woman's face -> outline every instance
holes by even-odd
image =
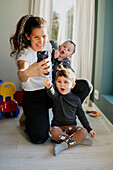
[[[47,40],[47,36],[48,36],[46,27],[42,27],[44,28],[34,28],[32,31],[32,32],[29,37],[26,35],[27,39],[30,40],[31,44],[31,48],[35,51],[37,52],[38,51],[42,51],[44,47]]]

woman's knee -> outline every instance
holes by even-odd
[[[32,143],[37,144],[41,144],[45,142],[46,142],[46,141],[48,138],[49,137],[47,133],[45,134],[41,135],[43,134],[31,135],[29,135],[29,137]]]

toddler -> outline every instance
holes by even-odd
[[[51,128],[49,131],[49,135],[51,139],[55,141],[60,142],[60,144],[55,145],[54,150],[54,154],[55,156],[59,154],[60,152],[73,146],[79,143],[85,139],[87,135],[87,133],[90,133],[93,138],[95,136],[95,132],[91,127],[86,117],[82,107],[81,104],[80,98],[71,92],[75,85],[75,74],[71,69],[61,66],[56,75],[56,84],[57,90],[55,91],[51,82],[49,78],[44,82],[44,84],[46,88],[48,94],[53,101],[53,119],[52,121]],[[83,126],[84,127],[79,127],[78,128],[76,120],[77,116],[80,121]],[[91,145],[87,142],[86,140],[86,145]]]

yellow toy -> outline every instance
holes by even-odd
[[[13,95],[15,94],[16,90],[14,84],[10,82],[5,82],[1,84],[0,89],[0,95],[3,96],[3,102],[5,102],[5,98],[7,97],[11,97],[11,100],[13,100]]]

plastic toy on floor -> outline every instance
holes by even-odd
[[[17,101],[19,105],[22,105],[23,97],[23,90],[19,91],[16,91],[14,95],[14,99]]]
[[[88,111],[87,109],[86,113],[92,117],[96,117],[99,116],[99,113],[95,111]]]
[[[13,97],[16,91],[14,84],[10,82],[4,82],[0,84],[0,117],[1,119],[2,115],[7,118],[13,117],[17,117],[20,112],[20,110],[18,106],[18,103]]]

